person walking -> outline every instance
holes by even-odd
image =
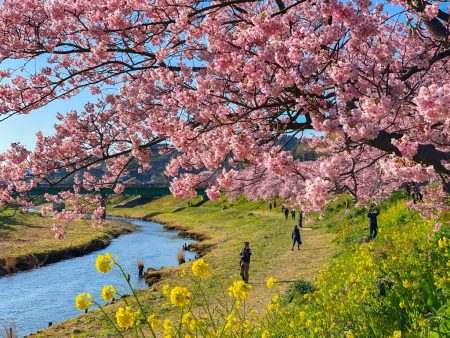
[[[301,228],[303,228],[302,222],[303,220],[303,211],[300,211],[298,221],[298,226]]]
[[[247,283],[248,283],[249,277],[249,271],[250,259],[252,252],[248,241],[246,241],[240,253],[240,273],[243,280]]]
[[[301,239],[300,231],[298,226],[296,224],[292,233],[292,237],[293,241],[292,249],[290,250],[294,251],[295,244],[297,243],[298,250],[300,250],[300,245],[302,244]]]
[[[377,217],[380,213],[375,207],[371,207],[368,212],[367,216],[369,219],[369,230],[370,228],[369,239],[370,241],[376,238],[377,234],[378,227],[377,222]]]
[[[269,210],[272,211],[272,203],[269,203]]]
[[[292,219],[295,220],[296,214],[296,213],[295,209],[292,209],[291,212]]]
[[[287,208],[285,208],[284,211],[284,215],[286,220],[288,220],[289,213],[289,209]]]

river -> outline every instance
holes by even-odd
[[[175,231],[167,231],[162,225],[152,222],[140,220],[121,218],[139,226],[139,231],[120,236],[112,241],[108,248],[79,257],[69,259],[25,272],[21,272],[0,278],[0,324],[14,322],[19,338],[47,327],[49,322],[57,323],[76,316],[82,313],[75,308],[75,298],[77,294],[87,292],[92,294],[96,300],[101,300],[101,292],[103,285],[113,284],[119,292],[131,293],[126,287],[126,283],[120,276],[118,271],[112,271],[106,274],[96,272],[95,261],[99,253],[110,252],[113,257],[118,256],[118,261],[131,276],[132,284],[137,288],[145,288],[145,282],[138,278],[137,259],[142,258],[146,269],[150,267],[157,269],[161,267],[177,265],[176,252],[185,243],[189,244],[194,241],[179,237]],[[186,260],[193,259],[195,254],[186,250]]]

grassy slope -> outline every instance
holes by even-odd
[[[366,213],[363,209],[354,209],[347,216],[344,212],[344,200],[339,200],[324,212],[323,217],[313,219],[313,230],[303,230],[304,245],[300,253],[290,251],[290,234],[292,222],[285,222],[280,212],[269,212],[264,203],[237,202],[207,203],[200,207],[186,208],[186,201],[176,201],[168,197],[129,210],[119,209],[111,212],[131,217],[152,218],[163,223],[180,225],[194,232],[207,233],[210,237],[209,243],[217,246],[205,257],[215,275],[207,280],[210,298],[225,294],[225,287],[238,276],[237,254],[244,240],[251,240],[254,253],[250,276],[254,289],[249,300],[251,306],[261,311],[271,296],[262,284],[270,274],[282,281],[280,288],[285,290],[288,281],[301,279],[312,280],[317,274],[317,269],[324,261],[328,261],[327,267],[322,268],[318,282],[322,296],[314,296],[314,301],[305,301],[300,294],[287,309],[285,314],[269,327],[276,336],[283,336],[291,332],[298,336],[311,336],[311,330],[317,330],[319,336],[345,336],[351,331],[357,336],[390,336],[396,330],[413,332],[409,336],[428,336],[431,319],[426,319],[430,314],[429,301],[442,305],[449,301],[440,289],[434,289],[433,270],[445,266],[445,252],[437,246],[438,234],[432,239],[428,239],[433,223],[422,220],[418,215],[408,209],[399,195],[383,203],[379,219],[380,229],[378,238],[370,244],[360,244],[359,240],[368,233]],[[75,337],[101,337],[111,332],[99,313],[95,313],[70,320],[44,332],[40,337],[60,337],[76,333]],[[165,303],[160,291],[162,283],[140,293],[146,305],[163,314],[172,308]],[[375,278],[385,276],[395,283],[384,299],[377,297]],[[171,285],[192,285],[188,277],[180,277],[179,268],[164,269],[169,274],[165,280]],[[449,228],[450,214],[445,212],[441,220],[445,229]],[[403,287],[405,279],[414,282],[412,287]],[[306,312],[305,319],[299,321],[298,311]],[[438,252],[443,261],[435,262],[433,257],[437,257]],[[108,308],[112,314],[118,304]],[[338,253],[333,260],[329,259],[333,252]],[[321,314],[326,314],[329,321],[324,321]],[[403,300],[406,304],[406,309],[399,306]],[[330,229],[334,235],[328,234],[323,229]],[[292,320],[297,324],[293,329],[290,325]],[[334,236],[336,245],[329,245]],[[313,326],[306,326],[306,319],[311,322]]]
[[[344,203],[341,199],[325,212],[323,222],[335,233],[339,253],[320,273],[316,284],[321,291],[310,300],[305,300],[302,294],[298,294],[292,307],[287,310],[288,315],[270,328],[275,332],[292,333],[308,336],[311,330],[319,336],[332,337],[341,337],[351,333],[356,337],[390,337],[401,332],[403,337],[426,337],[449,336],[449,326],[438,329],[434,323],[445,322],[442,312],[450,305],[449,290],[449,280],[441,287],[437,287],[435,276],[436,272],[450,275],[449,270],[448,252],[438,247],[438,239],[450,232],[450,212],[445,212],[441,215],[442,231],[435,234],[432,229],[436,221],[426,221],[406,206],[401,194],[396,194],[382,204],[379,218],[379,235],[371,244],[360,243],[361,238],[368,233],[366,212],[362,209],[354,209],[348,216],[344,212]],[[381,276],[385,277],[393,283],[392,288],[388,288],[385,297],[379,297],[375,279]],[[292,319],[299,325],[292,329],[288,326]],[[303,320],[298,322],[298,311],[304,312]],[[312,323],[310,329],[305,329],[305,324],[308,320]],[[432,332],[441,329],[441,335]],[[447,326],[450,321],[447,316]]]
[[[303,230],[302,237],[304,245],[300,252],[292,252],[290,235],[295,221],[285,221],[280,209],[269,212],[267,204],[262,202],[248,202],[243,200],[217,203],[210,201],[200,206],[187,207],[187,201],[180,201],[168,196],[131,209],[112,209],[108,213],[128,217],[152,219],[165,224],[180,226],[191,232],[208,235],[208,239],[201,244],[215,246],[205,257],[214,275],[206,280],[210,299],[226,294],[225,290],[230,283],[239,278],[239,252],[245,240],[250,240],[253,252],[250,274],[250,282],[254,287],[249,305],[261,311],[270,300],[266,295],[265,281],[272,274],[280,280],[280,290],[286,289],[290,282],[298,279],[313,280],[318,270],[333,252],[331,244],[333,235],[323,232],[323,223],[316,223],[313,228]],[[96,313],[86,316],[81,316],[51,328],[43,333],[42,337],[60,337],[77,332],[76,337],[104,336],[109,331],[106,324],[97,320],[102,316]],[[160,290],[163,283],[192,286],[189,277],[181,277],[179,272],[184,268],[189,268],[190,262],[180,267],[164,269],[167,274],[162,282],[140,293],[144,303],[161,312],[170,309],[164,302]],[[109,310],[113,312],[117,305],[112,305]]]
[[[23,214],[19,212],[14,213],[10,209],[0,214],[0,262],[5,261],[7,266],[15,264],[33,255],[38,255],[65,250],[72,248],[82,248],[92,242],[99,239],[106,239],[124,232],[128,232],[135,229],[134,225],[119,221],[110,221],[104,228],[93,229],[89,220],[80,220],[68,227],[68,231],[64,240],[58,241],[54,240],[54,234],[50,229],[54,222],[51,218],[43,217],[38,214]]]

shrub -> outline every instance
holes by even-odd
[[[313,292],[317,290],[317,289],[314,284],[310,283],[312,282],[301,280],[297,280],[299,281],[296,281],[291,284],[286,292],[283,297],[283,304],[291,303],[294,300],[301,297],[305,294],[313,293]]]

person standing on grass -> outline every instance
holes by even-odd
[[[289,209],[287,208],[285,208],[284,211],[284,215],[286,220],[288,220],[289,213]]]
[[[297,225],[296,224],[292,233],[292,237],[293,241],[292,249],[290,250],[294,251],[295,244],[297,243],[298,250],[300,250],[300,245],[302,244],[301,239],[300,231]]]
[[[303,211],[300,211],[298,220],[298,224],[297,225],[301,228],[303,228],[302,222],[303,220]]]
[[[369,226],[370,230],[369,237],[370,241],[376,238],[377,234],[378,227],[377,222],[377,217],[380,213],[379,210],[376,210],[375,206],[372,206],[369,210],[367,216],[369,219]]]
[[[272,211],[272,203],[270,203],[269,206],[269,210]]]
[[[295,209],[293,209],[291,210],[291,214],[293,221],[295,219],[296,213]]]
[[[248,241],[246,241],[243,248],[240,253],[240,273],[243,280],[247,283],[248,283],[249,277],[249,271],[250,259],[252,252]]]

